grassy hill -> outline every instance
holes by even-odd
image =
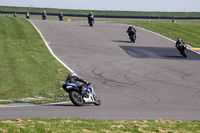
[[[21,18],[5,17],[0,17],[0,61],[1,59],[0,68],[0,74],[1,72],[0,81],[0,103],[25,102],[41,103],[41,98],[43,102],[52,102],[66,100],[65,91],[60,90],[62,83],[65,79],[66,74],[67,70],[51,55],[47,48],[42,39],[37,32],[30,22],[26,20]]]

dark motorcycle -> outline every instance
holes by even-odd
[[[90,16],[88,22],[91,27],[93,26],[94,22],[94,17],[92,16]]]
[[[135,33],[131,35],[130,38],[131,42],[135,43],[136,38],[136,34]]]
[[[97,105],[95,106],[100,106],[101,102],[101,101],[96,95],[93,88],[92,84],[90,83],[86,85],[84,85],[85,91],[85,92],[82,96],[81,91],[75,84],[71,83],[65,83],[67,84],[63,84],[63,86],[62,86],[64,90],[68,93],[69,93],[69,96],[72,103],[76,106],[81,106],[86,103],[91,103]]]
[[[47,18],[47,16],[43,14],[42,17],[43,20],[46,20]]]
[[[185,45],[181,43],[181,44],[178,45],[177,48],[181,55],[185,58],[187,58],[187,52],[186,45]]]
[[[133,32],[129,33],[129,38],[131,41],[131,42],[135,43],[136,37],[136,33],[132,31]]]
[[[64,15],[59,15],[59,20],[62,21],[64,20]]]

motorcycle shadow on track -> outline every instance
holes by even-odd
[[[40,106],[59,106],[72,107],[76,107],[78,106],[74,106],[74,104],[70,102],[66,102],[68,103],[61,103],[49,104],[45,104]],[[83,105],[82,106],[82,107],[87,106],[94,106],[90,104],[85,104]]]
[[[185,57],[181,56],[163,56],[166,57],[173,58],[182,59]]]
[[[200,55],[189,50],[188,53],[188,58],[185,58],[182,56],[180,54],[177,50],[176,48],[170,47],[153,47],[137,46],[118,46],[122,49],[130,56],[134,58],[141,58],[158,59],[165,59],[182,60],[193,60],[200,61]]]
[[[85,27],[91,27],[88,25],[78,25],[76,26]]]
[[[131,41],[127,41],[117,40],[113,40],[113,42],[118,42],[122,43],[120,42],[125,43],[133,43]]]

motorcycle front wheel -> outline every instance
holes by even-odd
[[[91,22],[93,21],[89,22],[89,24],[92,28],[93,26],[93,22]]]
[[[98,97],[94,95],[94,100],[95,100],[94,104],[97,106],[100,106],[101,105],[101,101]]]
[[[187,53],[185,49],[183,52],[183,57],[186,58],[187,58]]]
[[[77,92],[75,91],[71,91],[69,94],[70,99],[75,106],[82,106],[83,104],[83,99],[81,95]]]
[[[132,35],[130,39],[132,43],[135,43],[135,37],[133,36]]]

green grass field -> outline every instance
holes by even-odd
[[[0,61],[1,59],[0,70],[1,75],[0,78],[0,103],[24,102],[32,102],[36,103],[51,102],[67,100],[66,93],[60,89],[65,78],[67,70],[51,55],[40,36],[31,24],[27,20],[20,18],[16,18],[10,17],[8,18],[4,17],[0,17]],[[29,101],[28,99],[36,99],[32,101]]]
[[[18,133],[16,132],[25,133],[79,133],[151,133],[155,132],[162,133],[199,133],[200,131],[200,122],[198,121],[190,121],[168,120],[136,120],[138,121],[130,120],[93,120],[73,119],[18,119],[14,120],[1,120],[0,123],[0,133]]]

